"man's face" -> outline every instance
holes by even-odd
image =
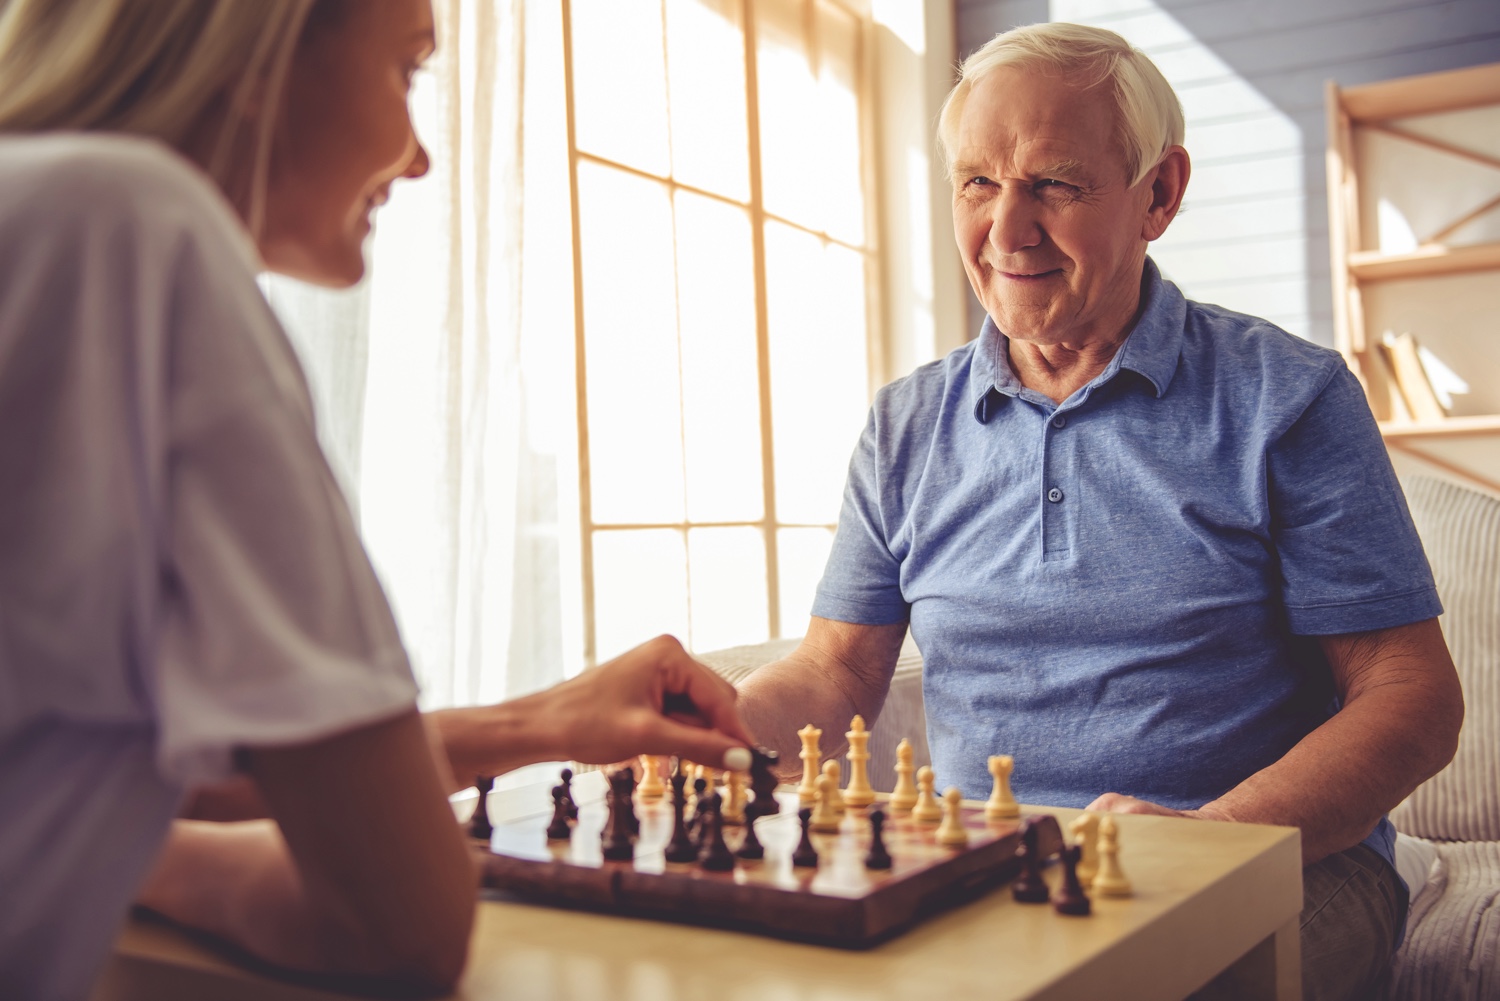
[[[1145,228],[1152,199],[1151,174],[1131,188],[1116,135],[1114,103],[1107,85],[1081,91],[1060,76],[1033,68],[1002,67],[980,78],[962,108],[953,158],[953,211],[955,234],[972,288],[1001,331],[1011,338],[1042,344],[1079,345],[1117,337],[1134,319],[1146,246]]]

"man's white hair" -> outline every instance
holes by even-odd
[[[1180,102],[1169,84],[1148,57],[1114,32],[1094,27],[1060,22],[1022,26],[997,35],[961,63],[959,81],[948,96],[939,115],[938,137],[945,168],[950,174],[964,103],[975,84],[992,71],[1003,66],[1044,68],[1059,73],[1074,84],[1085,89],[1107,83],[1111,86],[1116,106],[1117,140],[1124,155],[1126,171],[1132,187],[1156,166],[1167,149],[1183,142],[1184,122]]]

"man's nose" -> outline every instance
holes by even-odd
[[[415,144],[415,151],[407,167],[402,176],[411,179],[419,178],[428,173],[431,163],[429,153],[418,139]]]
[[[1029,192],[1008,185],[992,203],[992,223],[990,229],[990,243],[1002,254],[1015,254],[1040,244],[1043,237],[1034,199]]]

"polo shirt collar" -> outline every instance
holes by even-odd
[[[1164,394],[1176,370],[1182,347],[1186,308],[1185,299],[1175,285],[1162,279],[1158,266],[1147,256],[1143,274],[1144,307],[1135,327],[1095,384],[1107,383],[1121,368],[1137,373],[1150,383],[1157,399]],[[987,423],[995,393],[1015,398],[1024,389],[1008,362],[1008,339],[986,315],[971,362],[970,371],[975,419]]]

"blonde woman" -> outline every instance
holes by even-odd
[[[728,687],[663,638],[551,691],[497,706],[419,717],[414,682],[388,607],[317,445],[305,378],[253,279],[262,267],[332,286],[359,280],[370,217],[399,180],[421,177],[429,165],[406,112],[410,78],[435,44],[429,0],[5,0],[0,3],[0,818],[0,997],[84,998],[132,899],[289,968],[388,977],[430,989],[451,986],[463,968],[473,910],[474,874],[445,797],[453,781],[546,759],[616,760],[644,751],[715,761],[749,740]],[[227,824],[172,819],[190,790],[235,777],[271,819]],[[697,708],[685,718],[662,715],[667,694],[686,695]],[[429,754],[428,729],[446,743],[446,761]]]

